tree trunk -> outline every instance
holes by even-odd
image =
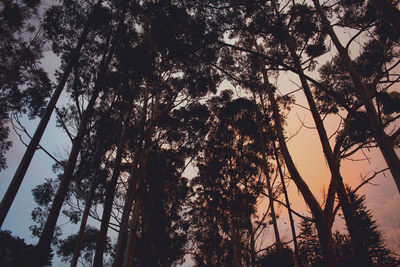
[[[359,261],[364,266],[368,266],[372,265],[372,261],[368,253],[368,249],[364,243],[363,240],[358,231],[353,212],[350,206],[350,203],[348,198],[340,171],[339,163],[334,156],[332,149],[329,143],[328,137],[321,118],[320,117],[317,107],[313,98],[311,90],[304,76],[299,75],[300,80],[314,120],[320,140],[326,160],[327,160],[332,177],[345,218],[346,222],[351,238],[354,247]],[[296,49],[293,40],[286,31],[285,36],[285,42],[293,59],[295,68],[300,72],[303,72],[299,57],[296,53]]]
[[[233,253],[233,266],[236,267],[240,267],[239,249],[239,246],[237,238],[237,230],[235,226],[235,222],[233,220],[231,223],[231,237]]]
[[[123,263],[123,257],[127,246],[129,217],[130,217],[132,206],[135,198],[141,188],[142,178],[139,172],[139,168],[143,168],[143,166],[138,167],[141,155],[135,155],[136,159],[132,166],[126,197],[121,220],[116,250],[116,255],[114,259],[113,267],[121,267]],[[145,159],[141,162],[145,165]]]
[[[294,221],[292,213],[290,206],[290,203],[284,178],[283,172],[281,166],[279,159],[278,153],[277,149],[275,145],[275,141],[273,141],[274,153],[276,159],[278,171],[280,176],[286,204],[288,211],[289,218],[293,240],[295,255],[298,266],[302,266],[302,262],[300,259],[300,255],[299,255],[297,239],[295,228]]]
[[[11,182],[0,204],[0,229],[13,202],[25,175],[43,134],[46,128],[57,102],[65,86],[67,80],[73,68],[77,62],[82,48],[86,41],[89,30],[89,20],[86,24],[84,29],[80,36],[77,44],[70,55],[70,59],[65,67],[64,72],[44,112],[33,136],[23,156]],[[94,8],[95,8],[101,3],[99,1]]]
[[[84,113],[80,123],[77,135],[74,140],[67,164],[64,170],[59,187],[53,201],[51,209],[44,227],[43,231],[36,248],[36,252],[33,256],[34,260],[32,261],[35,265],[33,266],[44,266],[45,260],[50,251],[50,247],[59,214],[61,210],[65,197],[68,192],[68,188],[72,180],[75,167],[82,143],[84,137],[87,131],[87,125],[93,112],[95,103],[102,87],[103,81],[108,69],[108,66],[111,60],[113,53],[113,48],[111,48],[107,57],[105,53],[101,64],[97,80],[90,100]]]
[[[249,230],[250,240],[250,253],[251,267],[255,267],[257,263],[256,260],[255,242],[254,230],[252,224],[250,216],[249,216],[248,220],[249,225],[248,232]]]
[[[97,170],[92,180],[90,191],[86,200],[84,212],[83,212],[79,231],[77,239],[74,250],[73,256],[70,267],[76,267],[80,254],[81,246],[82,248],[83,238],[85,233],[87,221],[92,203],[92,200],[95,189],[97,185],[97,178],[99,171]]]
[[[116,158],[115,158],[113,174],[111,180],[107,185],[105,201],[104,205],[103,210],[100,229],[97,241],[93,265],[99,267],[103,266],[103,257],[107,236],[108,229],[111,216],[114,197],[115,192],[118,180],[120,174],[120,170],[122,158],[124,147],[127,125],[129,124],[129,120],[130,116],[128,114],[128,118],[125,123],[123,127],[118,141]]]
[[[139,192],[136,197],[132,221],[130,229],[129,237],[127,242],[128,246],[124,254],[124,261],[123,266],[126,267],[132,266],[132,265],[134,258],[135,249],[137,238],[137,232],[139,216],[141,211],[142,205],[142,199]]]
[[[267,161],[265,153],[266,146],[264,138],[262,134],[261,129],[259,129],[260,144],[262,147],[262,156],[263,162],[262,167],[266,178],[268,194],[269,196],[271,215],[274,231],[276,243],[277,251],[278,251],[280,255],[282,255],[283,249],[282,244],[280,239],[279,230],[277,224],[276,215],[274,207],[274,200],[272,187],[270,179],[269,171],[267,165]]]
[[[314,218],[318,232],[318,235],[321,243],[322,253],[325,260],[326,266],[337,266],[338,262],[335,252],[331,229],[319,204],[315,197],[299,173],[292,159],[287,147],[281,122],[281,118],[279,112],[279,108],[275,99],[272,86],[269,82],[267,72],[263,66],[262,72],[267,93],[271,104],[276,133],[278,138],[280,149],[285,161],[287,167],[292,179],[301,193],[305,201],[309,207]]]
[[[394,143],[390,136],[386,135],[380,121],[372,99],[366,86],[362,83],[361,79],[354,66],[345,48],[341,44],[339,40],[325,14],[325,13],[320,5],[318,0],[313,0],[313,2],[325,28],[328,32],[337,49],[354,84],[357,88],[367,112],[370,129],[379,147],[396,183],[397,188],[400,194],[400,161],[394,149]],[[383,0],[379,0],[378,2]]]

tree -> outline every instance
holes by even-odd
[[[78,59],[82,46],[86,43],[86,39],[93,22],[90,18],[86,22],[86,18],[83,19],[84,25],[78,25],[84,27],[79,38],[77,44],[74,48],[67,50],[69,57],[62,76],[49,102],[44,111],[38,126],[29,144],[9,186],[0,204],[0,226],[2,225],[21,184],[35,152],[58,100],[64,88],[66,82],[72,70],[72,68]],[[89,12],[88,18],[92,16],[95,12],[100,3],[100,0]],[[43,100],[43,98],[40,94],[39,99]],[[82,18],[78,21],[82,22]],[[55,26],[53,24],[49,27]]]
[[[363,238],[362,242],[364,242],[366,247],[368,247],[368,252],[373,261],[373,266],[396,265],[396,260],[392,252],[386,247],[382,233],[378,228],[376,223],[373,219],[371,212],[365,205],[365,196],[359,196],[355,193],[351,192],[348,188],[351,206],[354,211],[356,219],[357,225],[359,228]],[[335,234],[336,245],[339,257],[342,266],[353,266],[356,264],[356,260],[354,256],[354,251],[351,245],[349,245],[350,241],[347,235],[340,234],[338,231]]]
[[[299,244],[299,252],[301,261],[303,266],[320,266],[323,260],[321,256],[321,246],[317,236],[315,226],[313,222],[308,220],[303,219],[300,224],[300,233],[298,238]]]
[[[195,257],[198,264],[226,264],[240,267],[245,261],[249,265],[255,266],[255,256],[248,257],[254,249],[255,240],[251,241],[250,237],[258,227],[254,226],[256,217],[256,203],[260,200],[266,177],[262,177],[262,160],[259,142],[258,119],[262,119],[254,102],[241,98],[233,100],[231,91],[223,91],[220,96],[210,99],[210,107],[215,117],[202,157],[198,159],[199,176],[193,179],[192,185],[195,189],[197,198],[194,203],[193,215],[196,223],[194,227],[194,238],[198,248]],[[261,131],[264,137],[268,135],[265,131]],[[208,253],[213,256],[206,260]],[[220,244],[221,248],[215,247]],[[246,258],[253,258],[247,261]]]
[[[394,140],[386,134],[379,118],[377,110],[375,106],[367,85],[362,79],[348,53],[347,49],[343,46],[338,38],[325,14],[325,12],[320,4],[318,0],[312,0],[315,6],[318,14],[321,18],[324,26],[336,47],[347,71],[357,91],[366,110],[366,116],[369,126],[369,128],[389,167],[399,191],[400,193],[400,160],[395,151],[394,146]]]
[[[19,266],[24,267],[30,266],[30,254],[32,253],[34,246],[26,244],[24,240],[18,237],[12,235],[10,231],[0,231],[0,264],[3,266]],[[46,266],[51,266],[52,256],[51,253],[47,259]]]
[[[294,254],[292,250],[288,247],[284,246],[282,252],[280,252],[276,249],[271,249],[264,253],[260,258],[259,262],[259,266],[265,267],[272,266],[292,267],[295,266]]]
[[[13,115],[27,114],[30,119],[43,115],[43,108],[51,91],[51,83],[46,73],[38,64],[42,56],[42,48],[45,42],[41,34],[42,30],[35,27],[32,22],[38,20],[38,7],[41,1],[2,1],[0,4],[1,9],[0,14],[1,18],[0,23],[0,58],[2,65],[0,68],[0,102],[1,106],[0,115],[0,170],[6,168],[6,163],[5,154],[12,142],[7,140],[9,132],[7,124],[11,120]]]

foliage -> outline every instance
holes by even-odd
[[[259,266],[261,267],[278,266],[287,267],[291,267],[295,266],[295,260],[293,251],[288,247],[284,247],[281,254],[278,250],[274,248],[269,250],[261,256],[260,257],[259,262]]]
[[[1,9],[0,14],[0,60],[2,63],[0,67],[0,171],[7,167],[6,162],[5,153],[11,146],[11,141],[8,140],[9,130],[8,126],[13,114],[26,114],[32,119],[42,114],[48,97],[52,88],[50,80],[46,72],[39,66],[39,62],[42,56],[42,49],[45,42],[40,35],[40,30],[31,23],[37,18],[40,1],[34,1],[1,1],[0,4]]]
[[[301,261],[303,266],[318,266],[322,264],[321,249],[314,223],[310,221],[303,219],[300,224],[300,232],[298,240],[299,252]]]
[[[81,258],[85,263],[91,264],[92,262],[99,230],[89,225],[88,225],[85,230],[81,252]],[[77,234],[73,234],[64,239],[60,241],[57,252],[57,255],[61,256],[62,262],[69,262],[72,258],[77,238]],[[106,244],[105,255],[110,255],[112,252],[112,248],[111,241],[108,237]]]
[[[368,248],[369,253],[375,266],[392,265],[396,263],[396,261],[391,251],[386,246],[382,233],[378,228],[376,222],[373,218],[370,210],[367,209],[365,205],[365,196],[359,196],[354,193],[350,193],[349,196],[351,205],[355,213],[357,224],[364,241]],[[336,231],[335,235],[336,245],[338,254],[343,266],[354,266],[355,262],[354,253],[351,245],[351,241],[349,237]]]
[[[26,244],[24,240],[18,237],[12,235],[10,231],[0,231],[0,266],[10,266],[27,267],[31,265],[30,257],[34,247],[33,245]],[[47,261],[46,266],[51,266],[52,254],[50,254]]]

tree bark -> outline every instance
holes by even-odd
[[[121,267],[123,264],[123,257],[127,246],[129,217],[131,213],[132,206],[135,198],[141,188],[142,180],[143,179],[139,173],[140,172],[139,168],[143,168],[143,166],[138,167],[140,160],[145,166],[145,155],[141,161],[142,155],[135,155],[136,159],[132,166],[126,197],[121,220],[119,233],[118,238],[116,251],[116,255],[114,259],[113,267]]]
[[[89,32],[89,28],[90,20],[86,24],[84,29],[80,36],[77,44],[70,55],[70,59],[65,67],[64,72],[44,112],[33,136],[23,156],[11,182],[0,204],[0,229],[13,202],[25,175],[36,150],[38,146],[49,121],[58,100],[63,90],[73,68],[77,62],[82,48],[87,40],[87,36]],[[95,8],[101,3],[99,1],[94,8]]]
[[[237,239],[238,239],[237,231],[234,220],[232,220],[231,225],[231,237],[233,253],[233,261],[234,259],[233,266],[236,267],[240,267],[240,262],[239,251],[239,247],[240,245]]]
[[[378,115],[367,87],[363,83],[352,62],[345,48],[341,44],[338,38],[326,16],[318,0],[313,0],[313,2],[325,28],[330,36],[338,51],[341,58],[342,59],[349,74],[361,97],[362,102],[366,108],[370,129],[378,145],[389,168],[395,181],[397,188],[400,194],[400,161],[394,149],[394,143],[391,137],[386,134],[380,122]]]
[[[250,237],[250,259],[251,263],[250,265],[251,267],[255,267],[257,263],[256,260],[257,256],[256,258],[255,243],[255,238],[254,231],[251,220],[250,216],[249,215],[248,221],[249,225],[248,229]]]

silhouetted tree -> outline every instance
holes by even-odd
[[[319,266],[322,264],[323,260],[321,253],[321,247],[316,231],[314,223],[311,221],[303,219],[300,224],[300,231],[298,239],[299,245],[299,252],[301,261],[303,266]]]
[[[349,194],[351,206],[354,211],[358,228],[359,228],[363,238],[362,243],[363,241],[368,249],[368,252],[373,261],[373,266],[395,265],[396,261],[391,251],[386,247],[382,233],[378,228],[375,221],[373,220],[371,212],[365,205],[365,196],[359,196],[348,189],[350,192]],[[337,250],[341,264],[341,266],[353,266],[358,263],[354,255],[354,250],[350,244],[349,236],[335,232],[335,238]]]
[[[282,252],[281,252],[276,249],[270,249],[261,256],[260,255],[260,259],[258,262],[258,266],[262,267],[277,266],[287,267],[291,267],[295,266],[294,254],[292,250],[288,247],[283,247]]]
[[[32,253],[34,246],[25,243],[24,239],[14,236],[8,231],[0,231],[0,264],[3,266],[11,266],[26,267],[30,266],[30,254]],[[51,266],[52,259],[53,255],[51,253],[47,259],[46,266]]]
[[[12,119],[12,115],[27,114],[30,119],[42,115],[47,98],[51,91],[51,84],[47,74],[38,64],[42,56],[42,50],[45,40],[42,38],[41,29],[33,25],[38,21],[38,7],[41,1],[2,1],[0,13],[0,59],[2,63],[0,69],[0,170],[6,168],[6,162],[5,153],[11,145],[11,141],[7,140],[9,132],[8,125],[8,121]]]

